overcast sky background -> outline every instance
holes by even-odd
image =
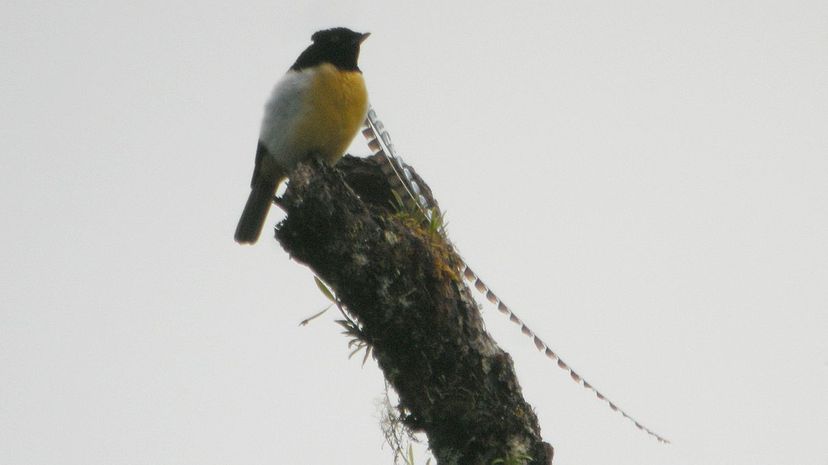
[[[579,373],[645,424],[675,442],[667,447],[646,436],[574,383],[487,303],[482,310],[490,332],[512,356],[527,400],[538,412],[544,437],[556,448],[555,464],[828,465],[828,3],[823,1],[623,2],[189,2],[167,1],[4,2],[0,7],[0,155],[0,241],[0,465],[86,464],[341,464],[392,463],[376,422],[383,383],[375,363],[351,360],[332,313],[303,328],[297,323],[326,305],[308,269],[289,260],[267,230],[256,247],[240,247],[231,238],[245,200],[264,101],[275,83],[318,29],[342,25],[372,33],[360,57],[372,101],[402,156],[424,176],[447,213],[450,235],[482,278]],[[360,138],[351,152],[369,153]]]

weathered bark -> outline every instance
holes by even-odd
[[[361,328],[363,338],[371,345],[379,366],[400,397],[401,413],[406,425],[427,435],[430,449],[440,465],[489,465],[496,459],[530,458],[532,464],[551,464],[552,448],[542,440],[535,412],[524,400],[509,355],[500,349],[485,330],[476,303],[457,272],[457,259],[438,234],[434,234],[394,208],[387,177],[379,167],[385,162],[375,156],[365,159],[346,157],[333,168],[314,162],[300,165],[291,177],[290,185],[280,204],[288,213],[275,235],[287,252],[296,260],[307,265],[330,286]]]

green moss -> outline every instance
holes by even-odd
[[[415,236],[419,238],[428,246],[434,258],[434,267],[440,277],[445,276],[458,283],[460,279],[458,271],[462,262],[455,252],[453,247],[446,237],[444,230],[444,214],[436,208],[424,210],[414,203],[404,201],[397,193],[393,192],[396,200],[392,217],[399,222]]]

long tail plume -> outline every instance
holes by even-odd
[[[462,275],[474,288],[511,321],[520,327],[521,332],[533,340],[535,347],[569,375],[573,381],[594,393],[598,399],[606,403],[613,410],[634,424],[637,428],[653,437],[662,443],[669,444],[670,441],[639,422],[582,377],[570,366],[514,313],[480,278],[460,255],[455,245],[451,243],[443,225],[440,231],[452,247],[462,263]],[[410,169],[396,153],[390,136],[377,116],[373,108],[369,108],[364,128],[362,132],[372,153],[383,155],[388,164],[384,170],[392,183],[400,192],[401,197],[409,199],[411,204],[417,207],[427,219],[431,219],[435,206],[430,205],[426,197],[421,193],[421,189],[412,175]]]

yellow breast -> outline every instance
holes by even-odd
[[[300,145],[306,147],[320,155],[330,163],[334,163],[342,156],[363,123],[367,110],[367,93],[365,84],[361,73],[354,71],[341,71],[329,64],[322,64],[316,70],[306,96],[305,107],[308,111],[294,133],[301,140]]]

